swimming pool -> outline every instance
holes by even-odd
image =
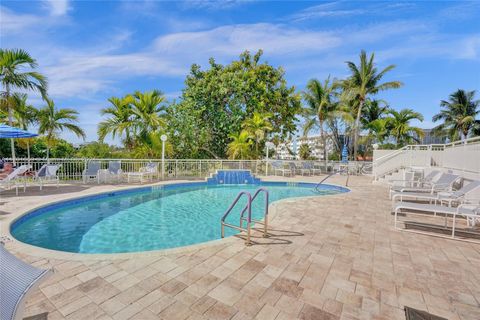
[[[11,234],[19,241],[48,249],[79,253],[119,253],[145,251],[179,247],[200,243],[221,238],[220,219],[238,193],[245,190],[252,193],[260,187],[268,188],[270,196],[270,202],[293,197],[316,196],[343,193],[349,189],[331,185],[323,185],[316,191],[313,184],[303,183],[263,182],[255,185],[212,185],[205,183],[176,184],[139,188],[73,199],[50,205],[31,211],[14,222],[11,227]],[[260,194],[252,205],[252,217],[259,219],[263,213],[264,195]],[[239,214],[247,202],[243,198],[229,216],[227,222],[238,225]],[[230,236],[238,232],[227,228],[225,236]]]

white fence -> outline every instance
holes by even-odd
[[[371,162],[350,162],[346,164],[336,161],[309,161],[277,160],[234,160],[213,160],[209,159],[205,160],[193,159],[165,159],[164,166],[165,170],[163,176],[165,180],[180,179],[204,179],[218,170],[223,170],[240,169],[249,170],[256,175],[275,175],[274,163],[281,167],[292,169],[296,175],[307,174],[302,169],[305,162],[313,164],[314,168],[319,169],[324,173],[338,172],[347,168],[350,174],[371,174]],[[110,161],[120,161],[122,171],[126,173],[131,172],[137,172],[146,167],[148,163],[158,163],[158,176],[162,177],[162,159],[114,159],[50,158],[48,162],[52,164],[60,164],[61,167],[58,172],[59,179],[66,181],[82,181],[83,176],[83,172],[87,166],[89,161],[99,161],[101,169],[107,169]],[[33,159],[21,158],[16,158],[16,166],[27,164],[32,166],[32,171],[37,171],[42,165],[47,164],[47,159],[31,158]],[[12,159],[6,159],[8,162]]]
[[[477,178],[480,174],[480,137],[475,137],[462,141],[458,141],[447,144],[437,145],[409,145],[397,150],[375,150],[373,157],[373,174],[376,179],[382,178],[388,174],[404,168],[415,166],[424,167],[437,167],[446,169],[457,173],[461,173],[467,177]]]

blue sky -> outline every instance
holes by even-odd
[[[107,98],[141,90],[161,89],[170,100],[178,97],[191,64],[196,63],[206,67],[209,57],[214,57],[218,62],[227,63],[237,57],[243,50],[264,50],[264,60],[276,66],[284,66],[288,83],[301,90],[310,78],[324,79],[329,75],[339,78],[347,76],[345,61],[357,61],[361,49],[375,53],[379,67],[394,64],[398,66],[385,80],[399,80],[405,83],[403,88],[382,93],[379,97],[387,100],[395,109],[412,108],[425,114],[425,121],[419,125],[426,128],[432,127],[431,118],[439,109],[439,101],[458,88],[480,91],[480,2],[438,1],[397,2],[349,1],[324,2],[304,1],[184,1],[180,2],[152,1],[11,1],[3,0],[0,5],[0,44],[2,48],[24,48],[38,60],[40,71],[47,75],[50,83],[49,93],[59,107],[72,107],[80,111],[80,121],[88,136],[87,141],[96,140],[96,125],[101,119],[99,110],[107,105]],[[37,106],[44,105],[38,96],[32,95],[31,102]],[[74,142],[80,141],[69,133],[62,136]]]

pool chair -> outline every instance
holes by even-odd
[[[26,179],[22,179],[22,175],[32,168],[32,166],[30,165],[21,165],[6,176],[4,179],[0,180],[0,187],[4,189],[4,190],[8,190],[15,186],[16,194],[17,196],[18,194],[18,186],[17,182],[22,182],[24,190],[25,193],[26,189]]]
[[[277,162],[272,162],[272,166],[274,170],[274,175],[277,175],[277,172],[279,172],[283,175],[282,176],[288,175],[292,176],[293,175],[293,171],[290,169],[285,169],[282,162],[279,162],[275,161]]]
[[[123,176],[123,171],[121,168],[121,161],[109,161],[108,168],[106,171],[108,181],[111,182],[114,180],[118,182],[120,182]]]
[[[447,205],[450,206],[454,203],[459,203],[471,193],[477,190],[480,186],[480,181],[474,180],[465,184],[458,190],[454,191],[447,191],[435,193],[419,192],[404,192],[394,193],[392,197],[392,201],[394,202],[394,207],[396,206],[395,201],[399,199],[402,203],[405,200],[424,201],[428,201],[431,203],[449,204]]]
[[[93,179],[95,179],[99,184],[100,182],[99,172],[100,170],[100,162],[96,161],[89,161],[87,164],[87,168],[83,171],[82,175],[83,179],[83,182],[86,183]]]
[[[322,170],[318,168],[315,168],[315,166],[314,162],[305,162],[304,165],[304,167],[308,168],[311,172],[314,175],[323,173],[322,172]]]
[[[480,203],[478,200],[474,202],[468,201],[461,202],[457,207],[447,206],[435,204],[431,204],[407,202],[398,203],[394,208],[394,225],[395,229],[399,229],[397,225],[399,213],[403,215],[409,214],[418,215],[428,213],[432,213],[435,217],[438,214],[442,214],[445,220],[444,225],[446,227],[448,217],[452,218],[452,232],[451,236],[454,237],[455,233],[456,220],[459,218],[465,218],[466,220],[467,227],[473,228],[480,220]]]
[[[57,189],[59,186],[59,177],[57,174],[57,172],[61,166],[62,165],[50,164],[44,164],[35,174],[34,181],[38,183],[41,191],[43,189],[43,185],[47,183],[52,183],[50,182],[56,183]]]
[[[446,173],[442,173],[436,177],[439,177],[434,179],[429,183],[425,183],[421,186],[415,187],[401,187],[394,190],[390,191],[390,196],[392,199],[395,194],[409,193],[430,193],[432,194],[443,191],[451,191],[455,183],[460,179],[459,175],[450,174]]]
[[[312,174],[312,171],[307,162],[302,162],[301,165],[301,167],[295,164],[295,172],[300,172],[300,173],[303,177],[305,174],[310,175]]]
[[[45,270],[34,267],[22,261],[6,250],[2,244],[0,247],[0,319],[5,320],[19,320],[23,318],[25,302],[30,294],[37,289],[38,285],[47,277],[52,273],[52,270]]]
[[[407,191],[431,191],[432,186],[439,182],[437,181],[445,174],[437,170],[433,170],[428,174],[424,177],[419,179],[414,179],[414,172],[409,172],[411,179],[399,180],[390,180],[389,182],[390,188],[389,193],[390,195],[395,192],[400,192],[404,190]]]
[[[158,177],[158,163],[149,163],[145,166],[140,168],[141,169],[137,172],[129,172],[125,175],[127,175],[127,180],[129,183],[133,180],[139,180],[141,184],[142,182],[143,184],[144,179],[150,179],[150,181],[152,181],[154,177]]]

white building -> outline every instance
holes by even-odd
[[[275,158],[285,160],[292,160],[294,159],[299,160],[299,149],[301,145],[306,144],[310,147],[312,157],[319,160],[323,160],[323,149],[321,141],[320,136],[309,136],[307,137],[299,137],[291,141],[284,144],[280,144],[275,150]],[[331,139],[327,139],[327,154],[331,153],[333,147],[330,140]]]

